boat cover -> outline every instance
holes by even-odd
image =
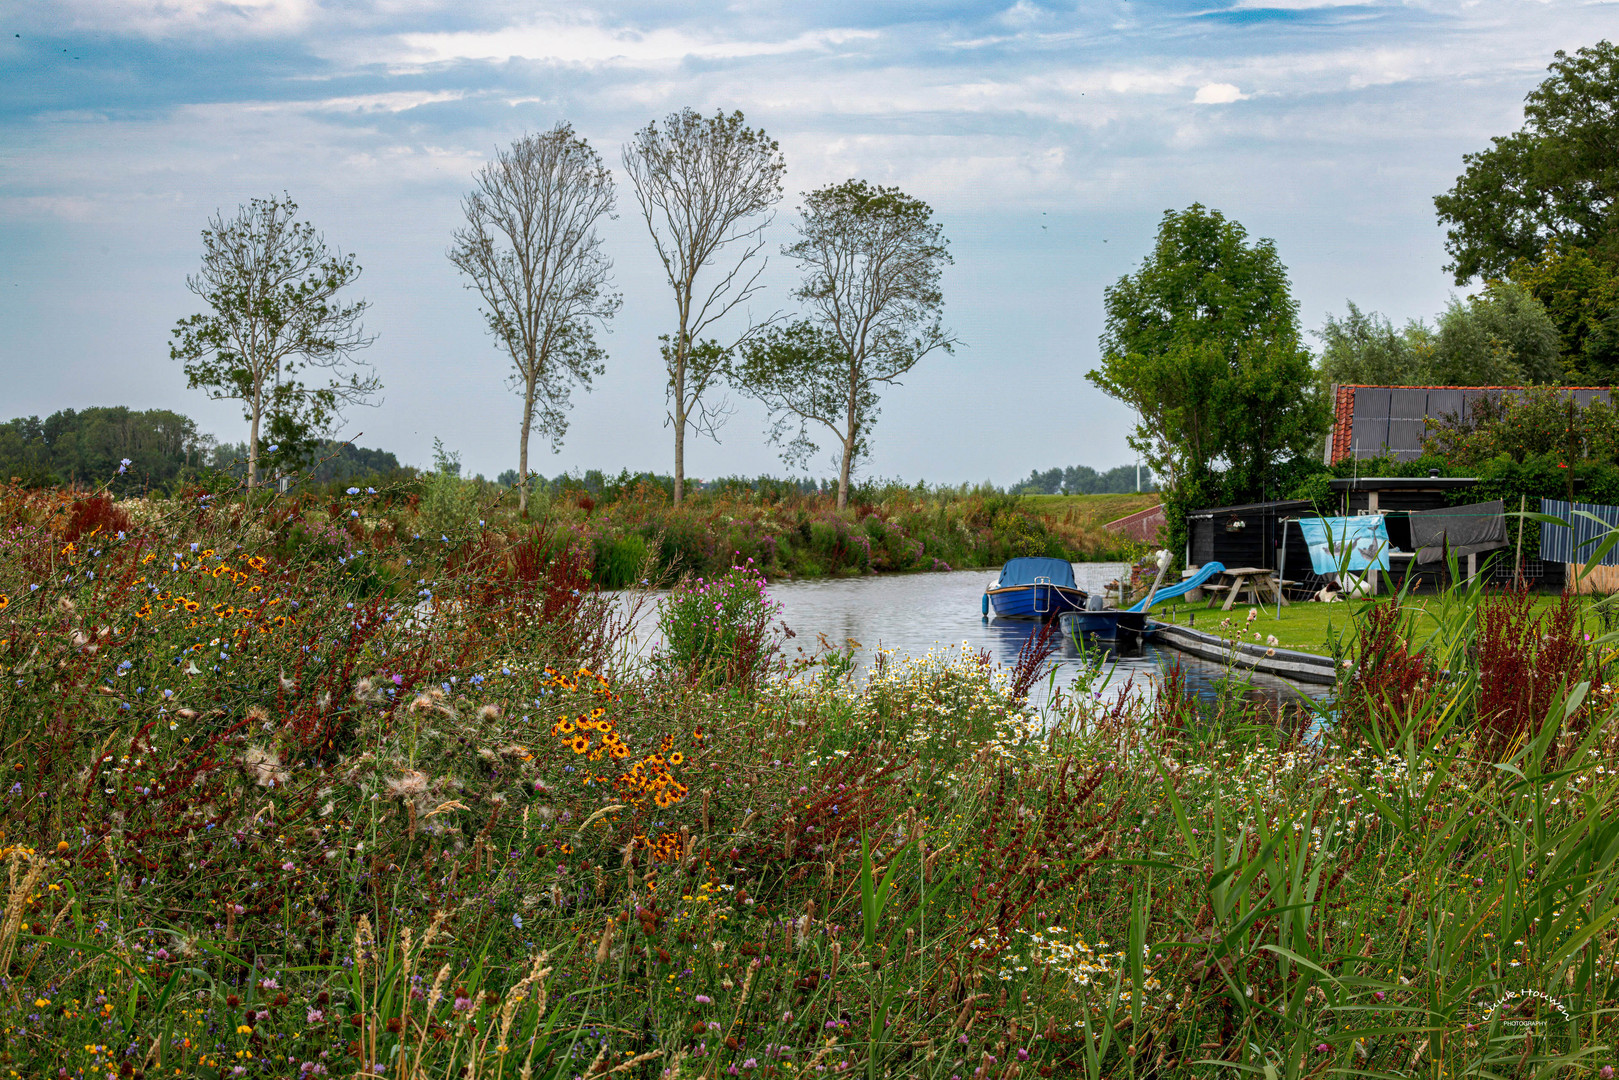
[[[1072,565],[1064,560],[1042,557],[1018,557],[1004,564],[996,587],[1003,588],[1013,586],[1034,584],[1037,578],[1047,578],[1053,585],[1069,588],[1076,588]]]

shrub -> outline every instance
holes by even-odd
[[[780,648],[780,634],[770,625],[779,612],[779,604],[769,598],[764,578],[749,562],[748,566],[734,566],[719,579],[688,578],[679,583],[661,605],[660,628],[664,644],[661,658],[666,668],[691,683],[751,688],[762,678]]]
[[[649,562],[651,551],[645,539],[640,535],[632,533],[611,538],[599,536],[595,543],[594,579],[602,588],[615,589],[627,587],[642,579],[644,570]]]
[[[476,482],[463,479],[449,472],[441,471],[429,474],[422,479],[421,498],[419,509],[422,531],[426,535],[449,535],[465,529],[477,517],[478,493]]]

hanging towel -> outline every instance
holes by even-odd
[[[1412,543],[1417,550],[1416,562],[1420,564],[1441,562],[1445,557],[1447,539],[1450,554],[1460,557],[1508,547],[1508,540],[1503,501],[1494,501],[1413,512],[1409,515]]]

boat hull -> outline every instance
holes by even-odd
[[[1339,672],[1332,658],[1297,651],[1229,640],[1179,625],[1171,625],[1163,628],[1161,640],[1172,647],[1198,657],[1295,681],[1320,685],[1330,685],[1336,682]]]
[[[1064,626],[1072,633],[1090,634],[1106,639],[1116,639],[1122,636],[1141,636],[1147,629],[1147,615],[1143,612],[1137,612],[1114,609],[1105,609],[1100,611],[1084,610],[1071,613],[1064,619]]]
[[[1065,636],[1079,649],[1085,648],[1088,640],[1108,642],[1125,647],[1133,647],[1155,635],[1161,624],[1148,618],[1147,613],[1109,609],[1068,613],[1062,616],[1061,623]]]
[[[1084,590],[1045,583],[989,588],[987,594],[991,611],[996,618],[1049,621],[1065,613],[1082,610],[1089,596]]]

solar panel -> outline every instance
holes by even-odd
[[[1523,388],[1387,387],[1355,387],[1348,452],[1363,459],[1388,454],[1398,460],[1412,460],[1421,456],[1424,439],[1447,414],[1465,418],[1479,398],[1498,399],[1504,396],[1518,397]],[[1606,388],[1571,388],[1560,391],[1571,395],[1583,407],[1596,400],[1611,401],[1611,391]]]

